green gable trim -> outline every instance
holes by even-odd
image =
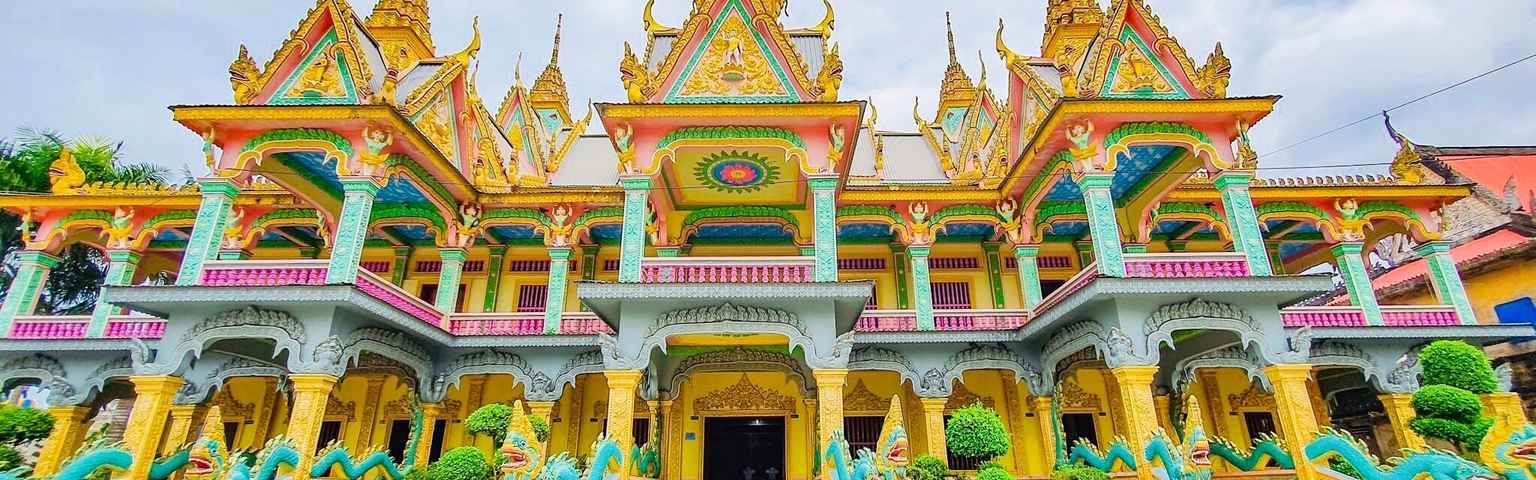
[[[375,204],[370,216],[369,224],[373,225],[385,221],[411,220],[429,224],[438,229],[439,232],[446,232],[447,228],[446,222],[436,209],[428,205],[420,204],[396,203]]]
[[[873,205],[849,205],[838,207],[836,211],[836,218],[854,217],[859,216],[878,216],[889,220],[891,224],[902,224],[904,219],[892,208],[887,206]]]
[[[1116,128],[1106,135],[1103,146],[1108,147],[1118,144],[1127,137],[1135,135],[1154,134],[1171,134],[1186,135],[1208,144],[1212,141],[1204,132],[1185,124],[1172,122],[1132,122],[1123,124]]]
[[[338,40],[334,29],[324,36],[309,52],[300,64],[290,73],[288,78],[277,89],[268,103],[274,105],[315,105],[338,104],[357,104],[356,85],[353,85],[349,66],[340,51],[336,51],[335,61],[341,76],[339,80],[343,86],[346,93],[343,97],[297,96],[285,96],[305,70],[314,63],[319,54],[330,49]]]
[[[314,219],[318,218],[317,210],[305,208],[284,208],[269,212],[257,218],[251,225],[260,226],[273,221],[289,219]]]
[[[1266,215],[1281,214],[1301,214],[1319,219],[1326,220],[1331,218],[1330,214],[1315,206],[1301,202],[1289,201],[1279,201],[1260,204],[1255,207],[1256,215],[1261,218]]]
[[[1003,220],[997,212],[992,208],[987,206],[976,204],[961,204],[946,207],[934,213],[930,220],[933,225],[941,224],[946,220],[953,217],[964,216],[982,216],[995,221],[1002,222]]]
[[[1221,215],[1218,214],[1215,209],[1202,204],[1190,202],[1170,202],[1159,205],[1154,212],[1154,217],[1163,215],[1180,214],[1197,214],[1211,216],[1209,217],[1220,219]]]
[[[805,142],[798,134],[782,128],[747,126],[707,126],[705,127],[686,127],[675,130],[662,137],[657,146],[657,150],[669,148],[675,143],[686,140],[700,140],[726,142],[731,140],[748,139],[772,139],[781,140],[801,149],[807,148]]]
[[[192,220],[196,218],[196,211],[188,210],[174,210],[164,212],[152,217],[143,224],[147,227],[152,227],[161,223],[179,220]]]
[[[740,0],[729,0],[719,16],[713,22],[706,36],[697,44],[693,53],[688,62],[668,93],[664,103],[791,103],[801,101],[783,66],[777,60],[766,40],[756,28],[752,28],[753,23]],[[733,96],[679,96],[680,89],[694,73],[697,65],[729,15],[738,15],[748,27],[755,44],[770,64],[770,68],[786,91],[786,95]]]
[[[682,223],[682,228],[686,229],[707,220],[726,218],[734,219],[738,223],[742,223],[751,218],[769,218],[781,220],[788,225],[794,227],[798,230],[799,225],[794,216],[787,209],[769,206],[722,206],[702,208],[689,213]]]
[[[310,140],[321,141],[329,143],[349,157],[355,156],[355,152],[350,142],[341,135],[326,129],[310,128],[292,128],[286,129],[270,130],[258,135],[247,142],[241,151],[242,154],[253,151],[266,143],[277,141],[300,140]]]
[[[110,224],[114,217],[113,213],[102,210],[84,210],[69,213],[59,221],[59,225],[67,225],[74,222],[88,220],[98,220]]]
[[[1401,214],[1413,220],[1422,223],[1422,219],[1417,212],[1410,208],[1395,202],[1383,201],[1367,201],[1361,203],[1356,213],[1356,217],[1363,218],[1368,214],[1382,212],[1392,212]]]
[[[525,219],[532,220],[541,225],[549,225],[552,223],[549,217],[543,212],[538,210],[527,208],[499,208],[486,211],[479,220],[483,223],[503,219]]]
[[[1036,209],[1036,215],[1034,223],[1036,227],[1048,224],[1057,217],[1068,216],[1086,216],[1086,209],[1085,204],[1081,202],[1059,201],[1046,201],[1039,204]]]
[[[1169,85],[1173,88],[1175,92],[1160,93],[1150,92],[1110,93],[1120,65],[1119,59],[1114,59],[1106,74],[1101,96],[1107,98],[1136,98],[1159,99],[1186,99],[1190,98],[1188,93],[1165,66],[1160,58],[1155,55],[1139,35],[1127,24],[1122,28],[1119,38],[1122,44],[1126,44],[1138,49],[1155,67],[1158,72]]]
[[[417,185],[418,189],[423,186],[427,187],[444,205],[453,205],[457,203],[451,193],[443,186],[443,182],[432,175],[412,158],[401,154],[393,154],[386,160],[385,167],[402,166],[427,185]],[[457,181],[455,178],[449,181]]]
[[[622,223],[623,215],[623,207],[611,206],[588,210],[575,220],[574,226],[591,226],[597,224],[618,223]]]

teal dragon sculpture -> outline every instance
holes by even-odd
[[[1143,451],[1144,468],[1149,468],[1154,465],[1161,466],[1164,480],[1209,480],[1212,476],[1210,457],[1211,451],[1210,443],[1203,428],[1203,418],[1198,401],[1194,397],[1190,397],[1184,402],[1183,427],[1181,438],[1176,441],[1160,428],[1147,443]]]
[[[1312,463],[1323,463],[1335,458],[1357,470],[1362,480],[1497,480],[1501,478],[1486,466],[1463,458],[1453,453],[1431,449],[1425,450],[1403,450],[1403,457],[1390,459],[1387,464],[1381,464],[1369,453],[1364,444],[1345,432],[1326,427],[1304,450],[1306,456]]]
[[[516,401],[512,408],[512,415],[509,419],[508,429],[500,449],[503,462],[500,467],[504,480],[534,480],[543,466],[544,458],[542,447],[520,401]]]
[[[342,480],[358,480],[374,470],[382,472],[384,480],[402,480],[414,467],[423,424],[423,413],[418,400],[412,397],[412,414],[407,442],[403,452],[401,461],[397,464],[382,447],[375,446],[365,451],[356,458],[350,455],[344,446],[338,442],[333,442],[322,450],[317,456],[310,470],[310,477],[315,478],[328,477],[333,470],[339,471]]]
[[[603,437],[599,437],[592,446],[592,457],[586,472],[582,472],[577,468],[576,459],[567,452],[563,452],[548,459],[546,463],[538,475],[537,480],[603,480],[611,470],[621,470],[623,462],[624,454],[616,441]]]
[[[1294,459],[1281,439],[1270,433],[1262,433],[1253,439],[1253,449],[1244,449],[1225,439],[1216,437],[1211,441],[1211,455],[1223,460],[1234,468],[1241,471],[1253,471],[1261,468],[1269,464],[1266,460],[1272,460],[1274,465],[1281,469],[1294,469]]]
[[[64,461],[57,472],[51,478],[55,480],[83,480],[96,477],[104,471],[109,472],[127,471],[133,463],[132,455],[122,443],[108,441],[104,434],[104,428],[91,433],[74,455]],[[149,480],[165,480],[189,464],[191,448],[183,447],[165,456],[152,461],[148,474]],[[30,469],[18,468],[0,474],[0,480],[13,480],[21,478],[30,473]]]
[[[1536,480],[1536,426],[1528,424],[1513,426],[1499,422],[1492,427],[1480,445],[1479,452],[1482,461],[1508,480]]]
[[[653,428],[649,439],[645,444],[632,447],[630,455],[633,460],[630,473],[631,477],[655,479],[660,477],[662,468],[659,447],[659,429]]]
[[[878,439],[877,450],[861,449],[855,457],[850,456],[850,449],[843,432],[839,430],[832,433],[821,457],[821,471],[828,472],[837,480],[904,480],[907,476],[910,446],[908,437],[902,422],[903,416],[899,397],[893,397]]]

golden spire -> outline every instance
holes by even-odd
[[[1050,0],[1047,10],[1042,47],[1042,56],[1049,58],[1054,58],[1061,54],[1064,49],[1069,46],[1074,50],[1068,60],[1073,61],[1083,53],[1089,40],[1095,36],[1104,20],[1104,14],[1096,0]]]
[[[535,81],[530,91],[530,98],[535,107],[551,107],[559,110],[563,119],[569,120],[569,99],[565,81],[558,65],[563,21],[563,14],[557,16],[557,25],[554,36],[552,50],[549,63]]]
[[[435,56],[435,49],[431,35],[428,0],[379,0],[365,22],[366,27],[373,36],[378,39],[387,59],[402,55],[411,61]]]
[[[216,405],[209,407],[205,414],[200,437],[215,441],[219,445],[226,445],[226,440],[224,434],[224,427],[220,407]]]
[[[949,61],[941,87],[939,107],[941,110],[953,104],[967,104],[975,97],[975,85],[958,61],[950,15],[946,11],[946,27]]]

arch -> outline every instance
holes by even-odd
[[[1129,147],[1144,145],[1165,145],[1183,148],[1204,161],[1208,169],[1214,171],[1226,169],[1232,166],[1222,159],[1208,136],[1203,132],[1193,127],[1181,123],[1167,122],[1131,122],[1119,126],[1106,135],[1103,142],[1106,158],[1106,170],[1112,170],[1120,154],[1129,155]]]
[[[188,380],[176,397],[176,403],[183,404],[200,403],[208,399],[210,395],[219,390],[231,379],[241,377],[266,377],[282,379],[286,378],[289,372],[286,367],[275,363],[264,362],[244,357],[233,357],[221,364],[209,373],[205,381],[198,385]]]
[[[508,374],[512,376],[515,384],[525,385],[525,391],[533,391],[532,381],[536,372],[526,360],[514,353],[500,351],[492,349],[460,355],[453,360],[444,372],[434,377],[431,393],[439,395],[446,393],[447,386],[458,386],[464,376],[475,374]]]
[[[1314,224],[1327,239],[1340,238],[1340,231],[1338,225],[1330,214],[1321,208],[1310,204],[1294,201],[1279,201],[1259,204],[1255,205],[1255,212],[1258,223],[1264,225],[1271,220],[1288,220]]]
[[[595,242],[590,236],[593,228],[606,225],[623,225],[623,207],[611,206],[590,209],[582,213],[573,223],[572,235],[573,239],[587,235],[587,240]]]
[[[1188,301],[1164,305],[1148,316],[1144,323],[1144,332],[1147,337],[1148,348],[1153,349],[1166,345],[1173,349],[1173,333],[1180,330],[1218,330],[1227,331],[1237,334],[1243,347],[1254,346],[1263,354],[1261,326],[1244,308],[1235,305],[1195,298]]]
[[[782,373],[797,383],[798,389],[804,398],[815,398],[814,383],[808,379],[797,361],[791,356],[783,353],[749,349],[739,346],[732,349],[712,351],[689,356],[679,364],[668,383],[668,388],[664,399],[676,400],[680,394],[683,385],[695,373],[713,372],[768,371]]]
[[[399,179],[409,184],[420,193],[444,216],[452,216],[457,210],[458,205],[455,198],[439,180],[434,177],[411,158],[405,155],[396,153],[389,156],[385,161],[384,168],[378,177],[386,179],[384,187],[388,188],[388,183]]]
[[[1085,204],[1079,201],[1051,201],[1038,204],[1031,228],[1033,229],[1034,238],[1044,238],[1046,228],[1051,227],[1058,222],[1070,221],[1083,223],[1085,230],[1088,219]]]
[[[429,376],[433,370],[430,356],[425,348],[403,332],[379,327],[365,327],[353,331],[348,337],[341,358],[356,364],[361,363],[361,357],[364,352],[380,355],[409,368],[417,381],[417,387],[421,386],[420,380]]]
[[[1207,368],[1234,368],[1243,370],[1248,377],[1267,391],[1272,390],[1267,378],[1263,373],[1264,364],[1260,358],[1253,354],[1241,344],[1234,344],[1180,360],[1174,365],[1174,383],[1176,391],[1187,391],[1187,386],[1194,382],[1196,370]]]
[[[13,358],[0,365],[0,385],[4,385],[14,380],[34,378],[47,385],[56,381],[66,381],[66,373],[61,362],[55,358],[41,353],[34,353],[29,355]]]
[[[870,370],[896,372],[904,383],[910,383],[917,392],[923,393],[923,379],[917,368],[904,353],[885,348],[874,346],[865,346],[853,350],[850,354],[848,365],[849,370]],[[942,384],[942,374],[932,387],[939,388],[938,392],[929,391],[930,395],[948,393],[948,385]]]
[[[934,232],[944,232],[948,225],[958,223],[982,223],[992,225],[994,228],[1001,225],[1005,222],[993,207],[976,204],[958,204],[945,207],[933,213],[929,220]]]
[[[245,308],[226,311],[215,315],[196,324],[184,333],[178,341],[162,355],[155,355],[154,361],[149,361],[148,348],[141,342],[137,343],[138,349],[133,352],[135,370],[151,374],[169,374],[178,371],[188,355],[194,358],[199,357],[204,349],[215,342],[226,339],[264,338],[273,340],[275,344],[273,352],[275,357],[286,350],[292,358],[299,356],[306,339],[304,326],[289,314],[281,311],[260,309],[250,306]]]
[[[797,134],[787,129],[772,127],[748,126],[699,126],[680,128],[666,134],[658,142],[651,162],[642,173],[652,175],[658,172],[662,164],[675,158],[679,149],[693,146],[718,147],[724,142],[728,142],[731,147],[767,147],[784,149],[786,162],[792,165],[799,165],[804,174],[813,174],[817,171],[810,165],[804,140]]]
[[[1441,238],[1441,233],[1437,231],[1431,231],[1424,223],[1418,212],[1409,207],[1398,203],[1386,201],[1366,201],[1360,203],[1359,208],[1355,213],[1361,221],[1373,222],[1373,230],[1381,230],[1376,228],[1374,222],[1386,222],[1408,234],[1417,242],[1437,240]]]
[[[1025,379],[1029,385],[1032,392],[1044,391],[1045,378],[1039,368],[1026,362],[1022,357],[1002,345],[974,345],[950,356],[945,364],[946,376],[946,385],[961,381],[965,370],[1005,370],[1013,373],[1015,379]]]
[[[1230,240],[1231,235],[1223,215],[1218,212],[1213,208],[1201,204],[1189,202],[1167,202],[1159,204],[1145,213],[1138,224],[1136,234],[1138,243],[1147,243],[1151,241],[1151,237],[1159,224],[1166,221],[1184,221],[1195,222],[1207,225],[1220,237]]]
[[[681,223],[677,238],[686,239],[704,225],[720,223],[741,224],[751,223],[780,225],[796,239],[804,239],[799,222],[788,210],[779,207],[760,205],[741,205],[735,206],[706,207],[690,212]]]
[[[324,163],[336,162],[337,174],[342,175],[346,173],[346,162],[355,156],[355,152],[350,142],[342,135],[326,129],[310,128],[291,128],[266,131],[247,141],[236,159],[235,164],[227,168],[240,176],[250,176],[254,169],[254,165],[258,165],[267,157],[273,154],[301,151],[317,151],[325,154]]]
[[[689,334],[717,334],[746,333],[779,335],[785,337],[789,350],[801,349],[807,364],[814,368],[845,368],[852,345],[853,331],[840,335],[828,351],[818,348],[814,340],[805,330],[803,324],[795,314],[778,309],[750,306],[737,306],[728,302],[720,305],[680,309],[664,313],[657,317],[650,330],[633,355],[628,355],[615,338],[599,332],[598,340],[602,348],[605,363],[613,368],[638,368],[646,364],[645,360],[654,349],[666,353],[667,338]]]

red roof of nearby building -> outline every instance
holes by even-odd
[[[1474,239],[1455,246],[1451,250],[1451,255],[1459,267],[1472,261],[1492,255],[1497,255],[1505,251],[1522,245],[1533,240],[1518,232],[1506,229],[1497,231],[1490,235]],[[1425,260],[1420,258],[1399,266],[1372,279],[1373,289],[1379,292],[1405,282],[1421,279],[1425,276],[1427,269]]]
[[[1535,208],[1532,197],[1536,194],[1536,155],[1442,155],[1437,158],[1458,173],[1490,190],[1497,195],[1503,195],[1512,177],[1515,184],[1515,201],[1528,212]]]

